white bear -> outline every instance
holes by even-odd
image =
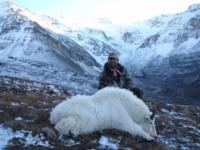
[[[107,87],[97,91],[94,95],[88,96],[84,95],[80,95],[74,96],[69,99],[65,100],[59,104],[51,111],[50,116],[50,122],[55,125],[56,130],[63,134],[67,134],[72,133],[75,135],[85,134],[105,129],[115,129],[127,132],[134,136],[135,135],[141,136],[148,140],[153,140],[157,135],[155,125],[155,118],[153,113],[149,109],[145,103],[134,95],[130,91],[114,87]]]

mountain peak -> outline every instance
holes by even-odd
[[[12,0],[0,0],[0,16],[4,16],[13,12],[17,12],[20,8],[21,9],[20,7],[15,4]]]
[[[7,13],[9,9],[10,11],[10,1],[6,0],[0,0],[0,16],[6,13],[6,11]]]
[[[196,4],[194,4],[189,6],[188,10],[191,12],[193,12],[199,10],[200,10],[200,3]]]

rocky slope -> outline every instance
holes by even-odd
[[[103,65],[107,58],[109,52],[114,51],[120,54],[122,63],[124,63],[134,77],[135,84],[144,90],[146,95],[156,98],[162,98],[169,102],[184,104],[200,105],[199,98],[200,98],[198,90],[199,88],[199,54],[200,36],[199,19],[200,5],[196,4],[189,7],[187,11],[172,15],[163,15],[140,23],[123,26],[114,25],[109,21],[105,19],[98,20],[95,26],[83,26],[79,24],[70,22],[70,20],[52,18],[35,14],[8,1],[3,0],[1,4],[0,19],[0,67],[1,65],[0,75],[14,77],[53,84],[64,87],[74,93],[77,93],[83,89],[85,93],[93,93],[97,84],[97,79],[100,69],[100,64]],[[80,83],[77,79],[81,79]],[[83,83],[87,83],[86,87]]]
[[[144,149],[149,150],[153,149],[164,150],[173,150],[177,149],[184,150],[196,150],[200,148],[199,142],[200,140],[200,123],[199,116],[200,108],[198,107],[184,106],[168,104],[162,101],[156,102],[146,98],[146,102],[150,108],[156,110],[156,127],[158,131],[158,137],[155,141],[149,142],[143,140],[137,137],[134,137],[124,132],[113,130],[107,130],[86,135],[81,135],[77,137],[70,137],[61,135],[55,131],[49,120],[49,113],[53,107],[63,99],[68,94],[57,97],[36,95],[34,92],[19,93],[21,92],[1,92],[0,95],[0,136],[1,141],[0,147],[7,150],[22,149],[33,149],[37,150],[48,149],[67,149],[71,150],[84,149],[109,149],[116,150],[121,149],[125,150],[138,149]]]
[[[146,95],[156,98],[162,98],[169,102],[173,103],[196,105],[200,105],[198,87],[199,89],[199,50],[200,41],[199,30],[199,22],[200,4],[194,4],[187,9],[186,11],[171,15],[162,15],[140,23],[132,24],[125,26],[118,26],[111,23],[113,22],[100,23],[96,26],[91,27],[77,26],[74,28],[66,26],[64,22],[62,23],[57,20],[57,25],[49,28],[53,31],[58,31],[70,37],[80,45],[86,49],[102,66],[105,61],[107,54],[111,51],[115,51],[119,53],[121,57],[121,62],[126,65],[126,66],[135,78],[135,84],[144,90]]]
[[[62,88],[69,89],[73,93],[78,93],[78,88],[85,89],[86,94],[89,91],[94,91],[92,87],[88,87],[87,84],[88,79],[92,79],[97,76],[100,66],[92,56],[80,46],[75,42],[66,36],[59,33],[53,32],[43,27],[34,20],[36,17],[36,20],[46,20],[43,22],[48,22],[51,18],[44,16],[40,16],[32,13],[25,9],[21,8],[14,4],[4,0],[1,2],[0,9],[0,64],[1,68],[0,72],[0,76],[4,77],[4,76],[23,79],[26,80],[30,80],[34,82],[39,82],[61,86]],[[85,82],[88,88],[79,86]],[[95,80],[94,80],[90,82],[94,84]],[[0,82],[5,82],[5,80],[1,80]],[[78,82],[77,78],[81,79]]]
[[[170,57],[163,59],[161,63],[160,61],[160,66],[154,64],[156,63],[152,62],[150,63],[144,68],[144,72],[148,72],[148,74],[143,79],[141,78],[142,81],[145,86],[153,91],[154,92],[146,91],[147,92],[149,96],[153,96],[153,97],[165,99],[167,101],[171,103],[176,103],[188,105],[188,104],[193,105],[199,106],[200,104],[199,100],[200,96],[199,92],[200,86],[200,79],[199,72],[200,66],[199,61],[200,51],[196,52],[195,52],[188,54],[184,54],[174,55]]]
[[[149,36],[137,47],[135,52],[132,53],[133,57],[130,57],[127,61],[131,63],[130,68],[135,76],[140,76],[140,84],[149,96],[152,96],[156,98],[160,98],[164,99],[169,102],[173,102],[181,104],[185,104],[200,105],[199,98],[200,98],[199,91],[200,84],[199,70],[200,66],[199,62],[200,54],[200,25],[199,27],[200,19],[200,4],[196,4],[189,7],[187,11],[175,15],[167,16],[161,16],[150,20],[146,22],[148,26],[150,26],[157,31]],[[135,61],[130,61],[133,59]]]
[[[1,58],[11,57],[36,61],[45,63],[76,72],[82,72],[83,74],[84,69],[83,65],[90,67],[98,67],[98,64],[96,62],[85,50],[72,40],[67,37],[50,31],[42,27],[36,22],[35,22],[20,12],[28,13],[31,17],[31,12],[22,9],[13,4],[9,4],[7,1],[0,6],[7,11],[1,11],[0,33],[1,39],[1,51],[0,49]]]
[[[0,117],[0,149],[4,148],[9,150],[20,149],[89,149],[158,149],[162,150],[175,149],[186,150],[195,149],[200,149],[199,141],[200,141],[199,107],[191,106],[184,106],[162,102],[161,99],[171,102],[176,102],[184,104],[188,104],[199,105],[199,65],[199,5],[195,5],[191,7],[187,11],[174,16],[162,16],[138,25],[130,26],[126,30],[112,29],[112,23],[108,22],[106,24],[108,28],[106,30],[98,28],[79,28],[75,30],[58,20],[49,17],[36,15],[24,9],[12,4],[3,1],[0,5]],[[49,113],[54,106],[66,97],[79,93],[90,94],[96,92],[97,82],[97,78],[100,66],[97,62],[101,64],[105,61],[107,54],[111,51],[117,51],[123,55],[122,60],[126,64],[133,75],[140,78],[134,78],[136,85],[142,87],[147,97],[144,99],[150,108],[156,110],[157,114],[156,124],[159,136],[154,142],[148,142],[120,131],[110,130],[93,133],[89,135],[82,135],[74,138],[61,135],[55,131],[48,119]],[[148,97],[156,97],[156,99],[151,99]]]

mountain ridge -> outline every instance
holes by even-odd
[[[111,23],[100,22],[101,26],[89,28],[90,27],[76,25],[72,27],[65,24],[63,20],[58,19],[45,16],[41,16],[30,12],[13,4],[12,6],[13,10],[12,14],[8,19],[12,22],[1,26],[1,36],[4,41],[1,40],[1,63],[7,63],[3,54],[8,58],[7,62],[11,64],[13,60],[17,60],[16,63],[25,62],[31,64],[35,64],[38,60],[38,65],[46,64],[55,71],[49,71],[43,68],[46,71],[50,73],[46,76],[51,76],[60,86],[64,84],[58,79],[63,80],[60,74],[59,78],[49,74],[53,72],[58,72],[63,75],[64,70],[74,76],[77,75],[81,78],[83,73],[85,80],[92,78],[96,80],[92,86],[89,84],[90,88],[97,87],[98,77],[99,72],[107,58],[108,52],[115,52],[120,54],[120,61],[127,67],[134,79],[135,85],[140,87],[148,94],[154,97],[158,96],[164,99],[169,87],[166,88],[167,80],[174,81],[175,78],[178,77],[176,82],[181,82],[180,87],[173,86],[174,82],[170,83],[172,87],[180,88],[179,99],[188,99],[183,96],[183,92],[189,90],[183,77],[188,73],[188,68],[195,68],[190,70],[190,74],[188,79],[193,77],[199,79],[194,74],[199,66],[198,62],[199,40],[199,26],[198,28],[199,19],[198,12],[200,11],[198,4],[189,7],[187,11],[172,15],[163,15],[138,24],[128,25],[125,27],[117,26]],[[17,74],[28,79],[37,79],[32,73],[34,71],[27,72],[20,75],[20,68]],[[38,71],[40,75],[38,79],[43,80],[46,82],[52,81],[52,79],[44,80],[41,67]],[[4,66],[4,70],[0,72],[3,75],[10,74]],[[169,96],[167,101],[171,102],[175,101],[173,95]],[[183,85],[188,90],[181,89]],[[18,35],[16,37],[10,35],[12,34]],[[32,74],[26,77],[24,74]],[[75,85],[79,84],[77,79]],[[178,58],[179,54],[183,59]],[[172,62],[179,62],[181,65]],[[184,56],[186,52],[189,56]],[[180,77],[184,81],[179,81]],[[192,93],[189,98],[193,98]],[[194,101],[199,101],[195,97]],[[158,68],[162,66],[166,68]],[[153,78],[155,75],[157,79]],[[156,82],[156,88],[154,84]],[[24,38],[22,33],[24,33]],[[92,92],[96,90],[95,88]]]
[[[106,19],[101,20],[103,24],[106,21],[107,28],[92,28],[76,26],[73,28],[64,24],[57,19],[45,16],[40,16],[17,7],[12,12],[9,7],[0,10],[0,104],[0,144],[0,148],[8,150],[19,149],[70,149],[123,149],[125,150],[136,149],[180,150],[199,149],[200,133],[199,115],[200,110],[198,101],[199,97],[200,80],[199,75],[199,46],[194,40],[192,46],[187,45],[188,39],[194,37],[199,41],[199,32],[190,32],[194,26],[194,31],[198,31],[198,19],[192,19],[184,26],[186,30],[178,30],[181,34],[176,34],[176,32],[167,32],[171,38],[166,41],[162,34],[158,31],[166,29],[161,27],[168,25],[173,29],[173,23],[178,26],[178,19],[168,22],[172,16],[162,16],[168,20],[161,21],[162,17],[153,21],[132,25],[122,29],[117,26],[112,27],[113,24]],[[60,135],[49,122],[49,114],[56,104],[60,103],[64,99],[77,94],[93,94],[97,89],[98,77],[100,70],[107,58],[107,53],[114,51],[120,54],[120,61],[128,67],[136,86],[141,87],[145,94],[143,100],[148,106],[156,112],[156,126],[158,133],[158,138],[151,142],[148,142],[123,132],[112,130],[97,132],[87,135],[83,135],[76,137],[71,137]],[[156,54],[141,68],[140,63],[147,62],[137,55],[138,52],[143,56],[152,54],[151,50],[161,41],[168,42],[174,42],[175,37],[179,37],[175,42],[179,48],[175,50],[173,54],[167,55],[168,51],[161,56]],[[189,10],[194,12],[199,10],[199,6],[193,5]],[[188,46],[187,51],[181,47]],[[173,104],[168,103],[179,103],[185,105]],[[137,66],[136,59],[140,59]],[[8,15],[1,16],[3,12]],[[181,43],[185,41],[185,46]],[[185,56],[185,51],[189,53]],[[4,8],[1,4],[0,8]]]

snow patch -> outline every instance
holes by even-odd
[[[21,117],[16,117],[15,119],[16,121],[20,121],[24,119]]]
[[[100,148],[104,149],[108,149],[117,150],[119,149],[119,141],[116,140],[111,138],[108,138],[104,136],[102,136],[99,141],[100,147]]]
[[[5,148],[7,144],[8,141],[13,138],[13,133],[11,129],[3,127],[4,126],[0,125],[0,148],[1,150]]]
[[[15,107],[20,106],[20,103],[12,102],[11,101],[11,106],[17,106]]]
[[[24,138],[24,139],[23,143],[24,141],[25,146],[31,145],[35,145],[35,146],[37,145],[45,147],[49,147],[52,148],[52,147],[42,134],[38,134],[34,136],[31,131],[26,131],[24,130],[13,132],[11,128],[7,128],[2,125],[0,125],[0,149],[4,149],[8,143],[8,141],[15,137],[16,138]]]

